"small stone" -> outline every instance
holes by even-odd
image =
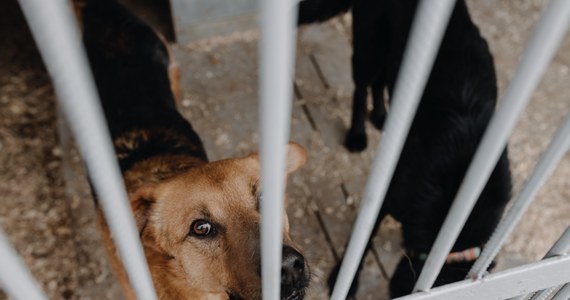
[[[62,149],[60,148],[62,147],[57,146],[52,149],[52,155],[56,157],[61,157],[63,153]]]
[[[68,237],[66,236],[71,236],[73,231],[68,227],[61,227],[57,228],[56,232],[59,236],[63,236]]]

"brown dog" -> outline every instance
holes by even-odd
[[[84,41],[123,175],[138,229],[157,293],[160,299],[261,299],[259,219],[259,159],[257,153],[241,158],[208,162],[201,141],[190,125],[177,111],[173,89],[177,84],[173,79],[170,56],[166,46],[152,29],[112,0],[89,0],[83,11]],[[304,258],[297,250],[290,238],[286,215],[283,231],[282,299],[302,299],[309,282],[309,270]],[[111,254],[113,266],[130,299],[134,297],[104,221],[100,217],[106,243]],[[287,175],[296,170],[306,162],[306,153],[299,145],[291,143],[288,147]]]

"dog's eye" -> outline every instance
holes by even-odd
[[[215,233],[215,229],[212,224],[205,220],[201,219],[197,220],[192,223],[190,231],[191,235],[198,237],[205,237],[211,235]]]

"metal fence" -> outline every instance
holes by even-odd
[[[570,115],[563,123],[523,188],[471,270],[467,280],[431,289],[432,285],[501,153],[518,119],[567,30],[570,18],[570,0],[551,0],[534,30],[516,73],[487,130],[416,284],[414,294],[400,298],[409,300],[430,299],[570,299],[570,227],[541,261],[492,274],[485,271],[552,170],[570,147]],[[54,84],[57,95],[66,117],[73,124],[72,131],[76,139],[113,235],[117,237],[117,246],[138,299],[156,299],[155,294],[128,202],[94,85],[71,11],[64,1],[19,0]],[[284,183],[282,178],[285,167],[285,147],[288,136],[291,109],[296,10],[291,1],[262,0],[261,4],[260,77],[260,116],[262,180],[264,196],[278,200],[261,205],[263,299],[280,299],[281,235]],[[423,0],[419,6],[393,96],[394,100],[385,127],[384,136],[376,156],[337,282],[331,299],[344,299],[361,258],[390,181],[433,63],[454,4],[455,0]],[[7,294],[15,299],[47,299],[2,233],[0,231],[0,283]]]

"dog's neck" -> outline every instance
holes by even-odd
[[[189,170],[207,163],[207,162],[199,158],[186,155],[165,155],[147,159],[136,164],[130,169],[124,172],[123,177],[129,193],[135,192],[138,188],[147,184],[155,184]]]

